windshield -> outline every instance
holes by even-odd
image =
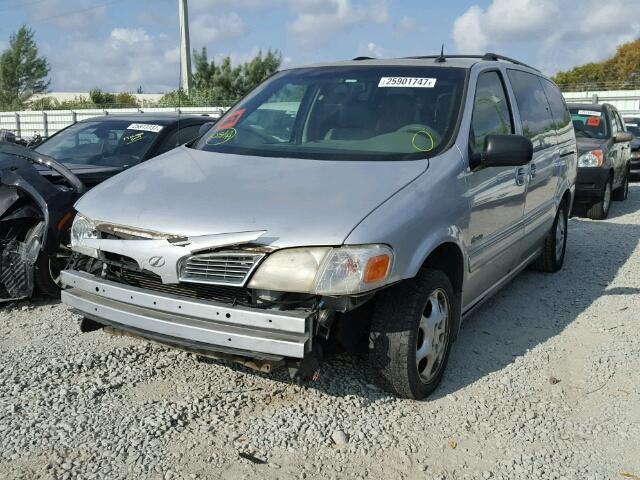
[[[637,120],[627,121],[625,123],[626,130],[633,135],[636,139],[640,139],[640,123],[638,123],[640,119]]]
[[[99,120],[78,123],[62,131],[40,145],[36,148],[37,152],[50,156],[62,163],[71,164],[124,167],[128,167],[139,163],[156,139],[163,126],[149,123],[135,123],[123,120]]]
[[[607,123],[603,112],[595,109],[589,109],[584,107],[580,108],[576,107],[570,107],[571,115],[576,137],[581,137],[597,139],[605,139],[609,137]]]
[[[221,119],[214,128],[195,145],[197,149],[234,154],[341,160],[373,159],[398,160],[422,158],[436,154],[448,143],[456,127],[466,76],[465,69],[436,67],[373,67],[363,66],[296,69],[279,73],[253,91]]]

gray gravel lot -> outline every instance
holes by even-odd
[[[526,271],[467,321],[454,348],[445,380],[431,400],[423,403],[394,399],[367,382],[364,359],[343,355],[326,362],[321,380],[302,388],[289,383],[284,373],[262,375],[223,361],[207,360],[128,337],[115,337],[102,332],[79,334],[76,316],[54,301],[0,307],[0,478],[210,478],[237,479],[241,478],[610,479],[640,478],[640,186],[634,185],[628,202],[614,204],[609,221],[571,220],[567,261],[561,273],[552,276]]]

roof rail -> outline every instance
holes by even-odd
[[[483,60],[492,61],[496,61],[500,60],[512,63],[532,69],[536,71],[541,72],[538,69],[519,61],[512,58],[493,53],[486,53],[482,58]]]
[[[487,53],[483,55],[442,55],[416,56],[404,57],[408,59],[433,59],[441,63],[443,59],[476,59],[488,61],[497,61],[501,60],[529,68],[539,72],[541,71],[536,68],[531,66],[517,60],[508,57],[493,53]]]

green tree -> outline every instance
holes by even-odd
[[[590,63],[576,67],[570,70],[557,73],[553,79],[562,89],[577,88],[595,88],[602,87],[602,83],[616,83],[618,88],[633,88],[640,80],[640,39],[619,46],[614,56],[602,62]]]
[[[8,49],[0,55],[0,105],[6,108],[20,108],[33,94],[46,92],[50,83],[47,77],[50,70],[47,60],[39,54],[32,30],[23,25],[17,32],[11,35]]]
[[[184,92],[174,91],[164,96],[160,104],[176,106],[179,100],[181,105],[210,104],[215,103],[222,106],[232,103],[246,94],[280,67],[282,58],[280,52],[268,50],[264,55],[261,50],[252,60],[240,65],[233,66],[230,57],[225,57],[218,63],[213,59],[209,59],[207,49],[203,47],[200,52],[194,50],[193,56],[195,71],[193,78],[193,90],[188,97]]]

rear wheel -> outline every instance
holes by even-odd
[[[622,185],[620,187],[613,191],[612,198],[616,201],[623,201],[628,198],[629,190],[629,179],[630,175],[629,172],[626,172]]]
[[[606,219],[609,213],[612,195],[612,180],[609,178],[602,193],[600,200],[595,204],[590,207],[587,211],[587,217],[595,220],[599,220]]]
[[[458,325],[459,309],[458,301],[448,277],[438,270],[424,269],[414,278],[381,292],[376,302],[376,307],[373,317],[369,341],[369,362],[373,375],[380,386],[399,396],[415,399],[424,399],[435,390],[442,379],[449,355],[454,335],[454,328]]]
[[[554,273],[560,270],[563,266],[566,250],[568,223],[567,206],[563,200],[560,205],[553,224],[544,241],[542,253],[532,265],[533,269],[541,272]]]

